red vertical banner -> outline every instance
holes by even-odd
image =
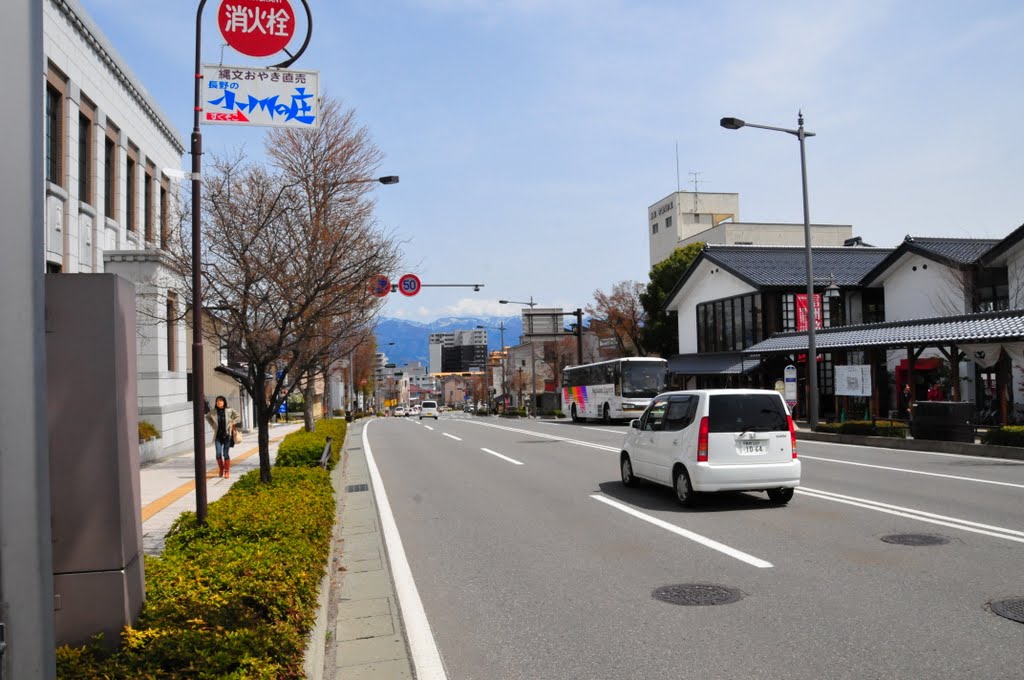
[[[808,306],[806,294],[796,294],[796,331],[807,331],[808,328],[807,319]],[[818,294],[814,294],[814,307],[815,329],[823,329],[822,295]]]

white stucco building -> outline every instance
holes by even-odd
[[[170,176],[181,168],[182,138],[77,0],[44,0],[45,103],[45,221],[45,262],[40,264],[50,273],[117,273],[136,284],[139,331],[137,335],[139,418],[150,422],[159,430],[165,455],[191,448],[191,407],[187,393],[186,350],[183,318],[184,291],[167,255],[173,188]]]

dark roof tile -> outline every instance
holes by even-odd
[[[706,258],[754,286],[761,287],[794,287],[806,284],[805,248],[801,247],[761,246],[723,246],[709,245],[705,253]],[[826,285],[834,276],[836,284],[845,287],[859,285],[863,276],[893,252],[892,249],[863,247],[833,247],[829,248],[813,248],[812,260],[815,282]]]

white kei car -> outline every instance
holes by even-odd
[[[656,396],[640,419],[632,421],[620,455],[620,471],[623,484],[631,487],[639,478],[673,487],[678,502],[685,507],[693,506],[696,492],[739,491],[766,491],[770,500],[778,504],[788,504],[800,482],[801,464],[797,457],[796,435],[792,417],[780,393],[771,390],[724,389],[669,392]]]
[[[419,419],[421,420],[425,417],[433,417],[436,421],[438,418],[438,407],[436,401],[426,400],[422,402],[419,414]]]

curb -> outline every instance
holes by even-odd
[[[903,439],[892,437],[832,434],[806,431],[797,431],[797,439],[801,440],[901,450],[933,452],[988,458],[996,458],[1024,460],[1024,448],[942,441]]]

